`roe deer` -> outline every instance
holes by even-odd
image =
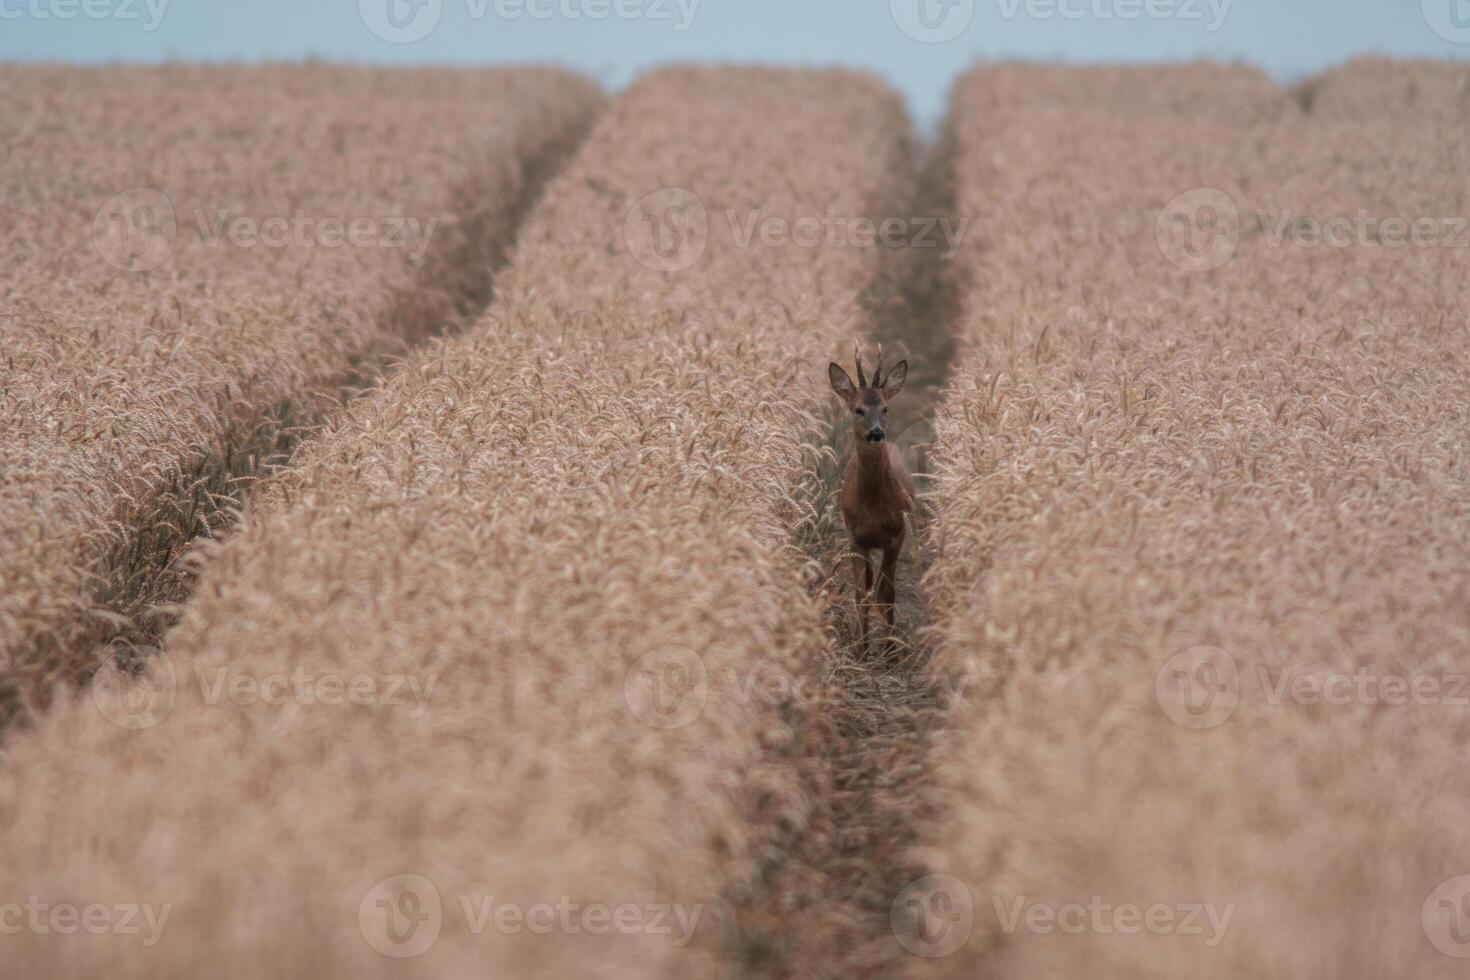
[[[886,439],[887,402],[902,389],[907,370],[906,360],[901,360],[883,377],[881,348],[870,386],[864,375],[860,352],[855,350],[857,384],[837,363],[829,363],[828,374],[833,391],[847,403],[852,415],[856,450],[845,471],[841,491],[841,509],[852,549],[860,648],[868,648],[867,606],[869,597],[876,591],[878,611],[884,616],[891,632],[895,622],[896,566],[905,535],[905,516],[914,506],[915,488],[894,444]],[[871,553],[875,548],[882,551],[881,567],[875,591]]]

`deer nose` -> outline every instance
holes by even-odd
[[[884,442],[885,434],[883,430],[879,429],[871,429],[867,435],[867,441],[874,443]]]

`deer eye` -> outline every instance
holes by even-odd
[[[888,409],[886,406],[882,408],[882,412],[884,415],[888,414]]]
[[[861,408],[854,408],[855,415],[861,416],[864,414],[864,410]]]

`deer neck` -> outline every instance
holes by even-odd
[[[891,458],[888,452],[886,443],[870,443],[865,440],[858,440],[856,452],[858,493],[861,498],[872,499],[886,495],[893,482],[891,467]]]

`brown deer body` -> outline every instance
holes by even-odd
[[[841,507],[852,551],[860,647],[867,648],[869,602],[873,597],[891,632],[895,622],[896,568],[905,535],[907,514],[914,508],[915,486],[886,430],[887,403],[903,386],[908,365],[902,360],[883,376],[881,350],[871,386],[864,375],[860,355],[855,356],[858,379],[856,384],[836,362],[829,365],[829,380],[835,393],[848,404],[853,423],[855,451],[845,471],[841,491]],[[881,566],[874,582],[872,551],[881,551]]]

